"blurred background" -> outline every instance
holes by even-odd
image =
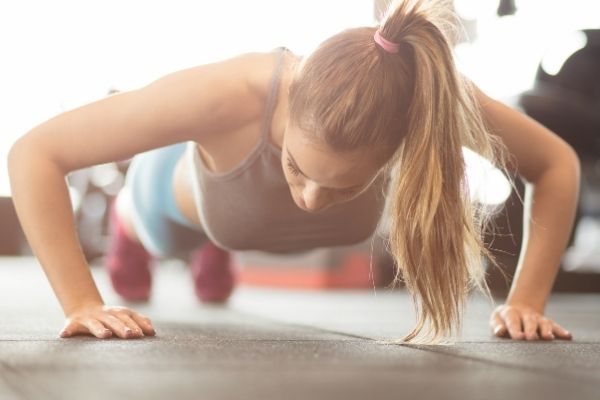
[[[183,1],[90,1],[56,0],[52,2],[26,1],[0,3],[0,46],[3,61],[0,67],[0,158],[4,161],[0,170],[0,255],[28,255],[32,254],[20,229],[11,201],[5,160],[12,143],[32,128],[55,115],[119,91],[140,87],[167,73],[249,51],[267,51],[281,45],[303,55],[323,39],[345,28],[374,24],[387,2],[376,0],[308,0],[301,2],[280,0]],[[555,286],[556,291],[600,291],[600,30],[600,3],[596,0],[534,0],[512,1],[484,0],[454,0],[454,7],[464,23],[464,31],[455,45],[458,67],[488,94],[528,114],[568,141],[580,155],[583,171],[577,222]],[[318,250],[295,256],[280,257],[258,252],[242,252],[235,255],[244,267],[242,279],[248,285],[313,288],[386,286],[392,279],[392,262],[381,241],[386,229],[384,224],[373,240],[354,246]],[[122,186],[129,160],[78,170],[67,176],[82,246],[93,268],[101,264],[107,243],[107,205]],[[523,218],[519,195],[523,198],[526,182],[517,182],[517,192],[513,191],[502,174],[481,158],[465,151],[470,179],[479,201],[505,206],[497,218],[495,233],[486,239],[509,279],[512,275],[519,256]],[[499,270],[488,269],[489,284],[496,293],[505,294],[510,284]]]

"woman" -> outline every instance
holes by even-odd
[[[9,155],[10,177],[16,209],[29,241],[63,307],[67,320],[61,337],[85,333],[105,339],[114,333],[123,339],[156,334],[149,319],[129,308],[104,305],[78,245],[64,176],[71,171],[157,149],[175,154],[176,164],[166,178],[179,224],[206,234],[217,246],[227,250],[260,249],[284,252],[359,242],[373,233],[383,208],[380,193],[389,196],[389,247],[398,267],[396,280],[404,280],[417,308],[417,326],[401,340],[436,344],[459,327],[468,290],[475,286],[489,295],[481,265],[481,252],[493,258],[483,245],[482,235],[492,213],[481,204],[470,201],[461,146],[469,147],[508,173],[516,172],[535,185],[533,204],[521,261],[506,303],[494,309],[489,323],[496,335],[520,339],[570,339],[570,332],[542,314],[573,224],[578,192],[579,160],[571,147],[540,124],[486,96],[456,71],[443,21],[420,1],[401,1],[391,5],[380,26],[348,29],[324,41],[308,56],[300,58],[288,51],[244,54],[228,60],[172,73],[138,90],[122,93],[56,116],[30,131],[13,146]],[[115,218],[132,240],[151,244],[150,232],[144,233],[144,211],[120,207]]]

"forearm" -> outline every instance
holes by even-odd
[[[511,288],[507,298],[507,304],[524,303],[543,313],[557,274],[563,254],[568,243],[573,226],[578,200],[580,176],[578,164],[568,161],[557,163],[546,171],[535,183],[527,186],[524,213],[524,226],[521,253]]]
[[[33,147],[11,150],[9,157],[9,172],[12,195],[15,208],[25,235],[34,253],[41,265],[66,315],[75,308],[85,304],[104,303],[98,291],[77,237],[71,203],[64,175],[56,165],[42,156],[36,155]]]

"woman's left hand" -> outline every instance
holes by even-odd
[[[533,308],[523,304],[504,304],[496,308],[492,313],[490,320],[490,326],[495,335],[499,337],[504,337],[508,332],[509,338],[521,340],[539,340],[541,338],[545,340],[562,339],[569,340],[573,339],[571,333]]]

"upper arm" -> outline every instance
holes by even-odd
[[[545,171],[553,165],[568,163],[579,163],[576,153],[570,145],[557,135],[530,117],[500,102],[489,97],[473,84],[476,99],[480,105],[484,118],[494,134],[501,138],[514,159],[516,165],[509,162],[507,166],[517,172],[529,182],[534,182]]]
[[[248,53],[225,61],[193,67],[169,74],[139,89],[116,94],[60,114],[34,128],[18,140],[10,151],[17,154],[16,158],[29,157],[43,157],[51,160],[65,173],[85,167],[112,161],[127,159],[138,153],[167,145],[190,140],[201,141],[251,120],[261,111],[261,101],[255,101],[256,94],[248,83],[247,77],[257,57],[256,53]]]

